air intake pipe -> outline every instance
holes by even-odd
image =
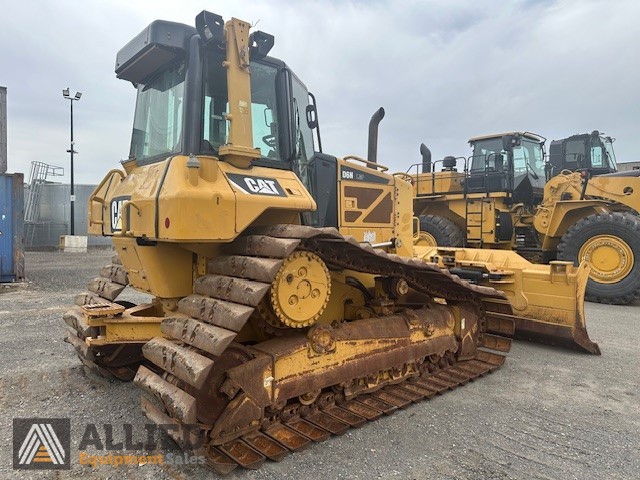
[[[431,173],[432,167],[431,157],[431,153],[428,147],[423,143],[420,146],[420,151],[422,158],[422,173]]]
[[[384,118],[385,112],[384,108],[380,107],[372,116],[369,125],[368,148],[368,152],[367,157],[368,161],[373,163],[377,163],[377,155],[378,133],[378,126],[382,119]],[[370,165],[370,168],[375,168],[374,166]]]

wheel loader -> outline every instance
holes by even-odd
[[[414,189],[414,212],[421,217],[424,244],[444,246],[467,246],[505,250],[514,250],[535,263],[546,263],[555,259],[579,263],[586,260],[591,269],[586,292],[586,300],[612,304],[628,304],[640,298],[640,222],[637,215],[640,205],[640,171],[592,175],[588,169],[574,171],[564,170],[547,181],[545,174],[562,163],[568,148],[580,139],[575,139],[553,146],[551,165],[545,162],[544,137],[528,132],[512,132],[471,138],[469,142],[474,152],[468,159],[451,157],[432,162],[429,149],[422,144],[422,162],[411,167],[409,171]],[[598,135],[600,161],[613,161],[613,156]],[[593,166],[594,141],[590,158]]]
[[[588,268],[561,261],[532,273],[516,262],[463,264],[466,270],[482,270],[474,282],[467,281],[449,272],[450,258],[413,247],[419,238],[412,210],[412,187],[403,174],[392,175],[376,161],[375,136],[382,109],[372,119],[369,156],[337,158],[322,152],[315,98],[285,63],[268,55],[275,38],[235,18],[227,21],[205,10],[196,17],[196,27],[155,20],[117,54],[116,76],[135,85],[137,94],[130,158],[106,175],[89,198],[89,233],[111,237],[117,254],[63,317],[69,327],[67,338],[84,364],[100,373],[133,380],[142,392],[141,406],[149,419],[163,427],[185,451],[201,456],[214,471],[226,474],[238,466],[257,469],[266,459],[281,460],[285,454],[449,390],[492,372],[504,362],[516,324],[526,321],[524,332],[560,342],[585,329],[581,298]],[[135,306],[116,299],[127,286],[153,295],[151,303]],[[594,354],[598,345],[583,342]]]

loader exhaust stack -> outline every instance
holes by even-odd
[[[432,158],[430,149],[423,143],[420,146],[420,151],[422,158],[422,173],[431,173],[432,165]]]

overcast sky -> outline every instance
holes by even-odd
[[[367,124],[372,113],[382,105],[387,113],[380,127],[379,161],[400,172],[419,160],[419,144],[425,142],[436,157],[469,155],[468,137],[507,130],[528,130],[553,139],[597,129],[616,138],[617,161],[640,161],[635,149],[640,133],[640,27],[640,1],[542,0],[499,1],[493,0],[372,1],[362,2],[334,1],[163,1],[28,1],[0,0],[0,85],[8,87],[8,171],[28,174],[30,163],[37,160],[65,168],[65,182],[69,171],[69,102],[60,93],[65,86],[84,95],[74,106],[77,183],[96,183],[128,153],[135,97],[131,84],[114,78],[115,53],[155,18],[193,24],[195,16],[203,9],[257,23],[257,28],[276,36],[271,55],[286,61],[317,97],[324,152],[339,155],[367,155]]]

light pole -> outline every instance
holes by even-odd
[[[79,101],[83,93],[79,92],[76,92],[75,96],[71,98],[68,87],[63,90],[63,97],[70,100],[70,149],[66,151],[70,154],[70,166],[71,170],[70,179],[70,235],[75,235],[74,220],[74,205],[75,201],[74,186],[74,154],[77,153],[74,149],[73,120],[73,101]]]

